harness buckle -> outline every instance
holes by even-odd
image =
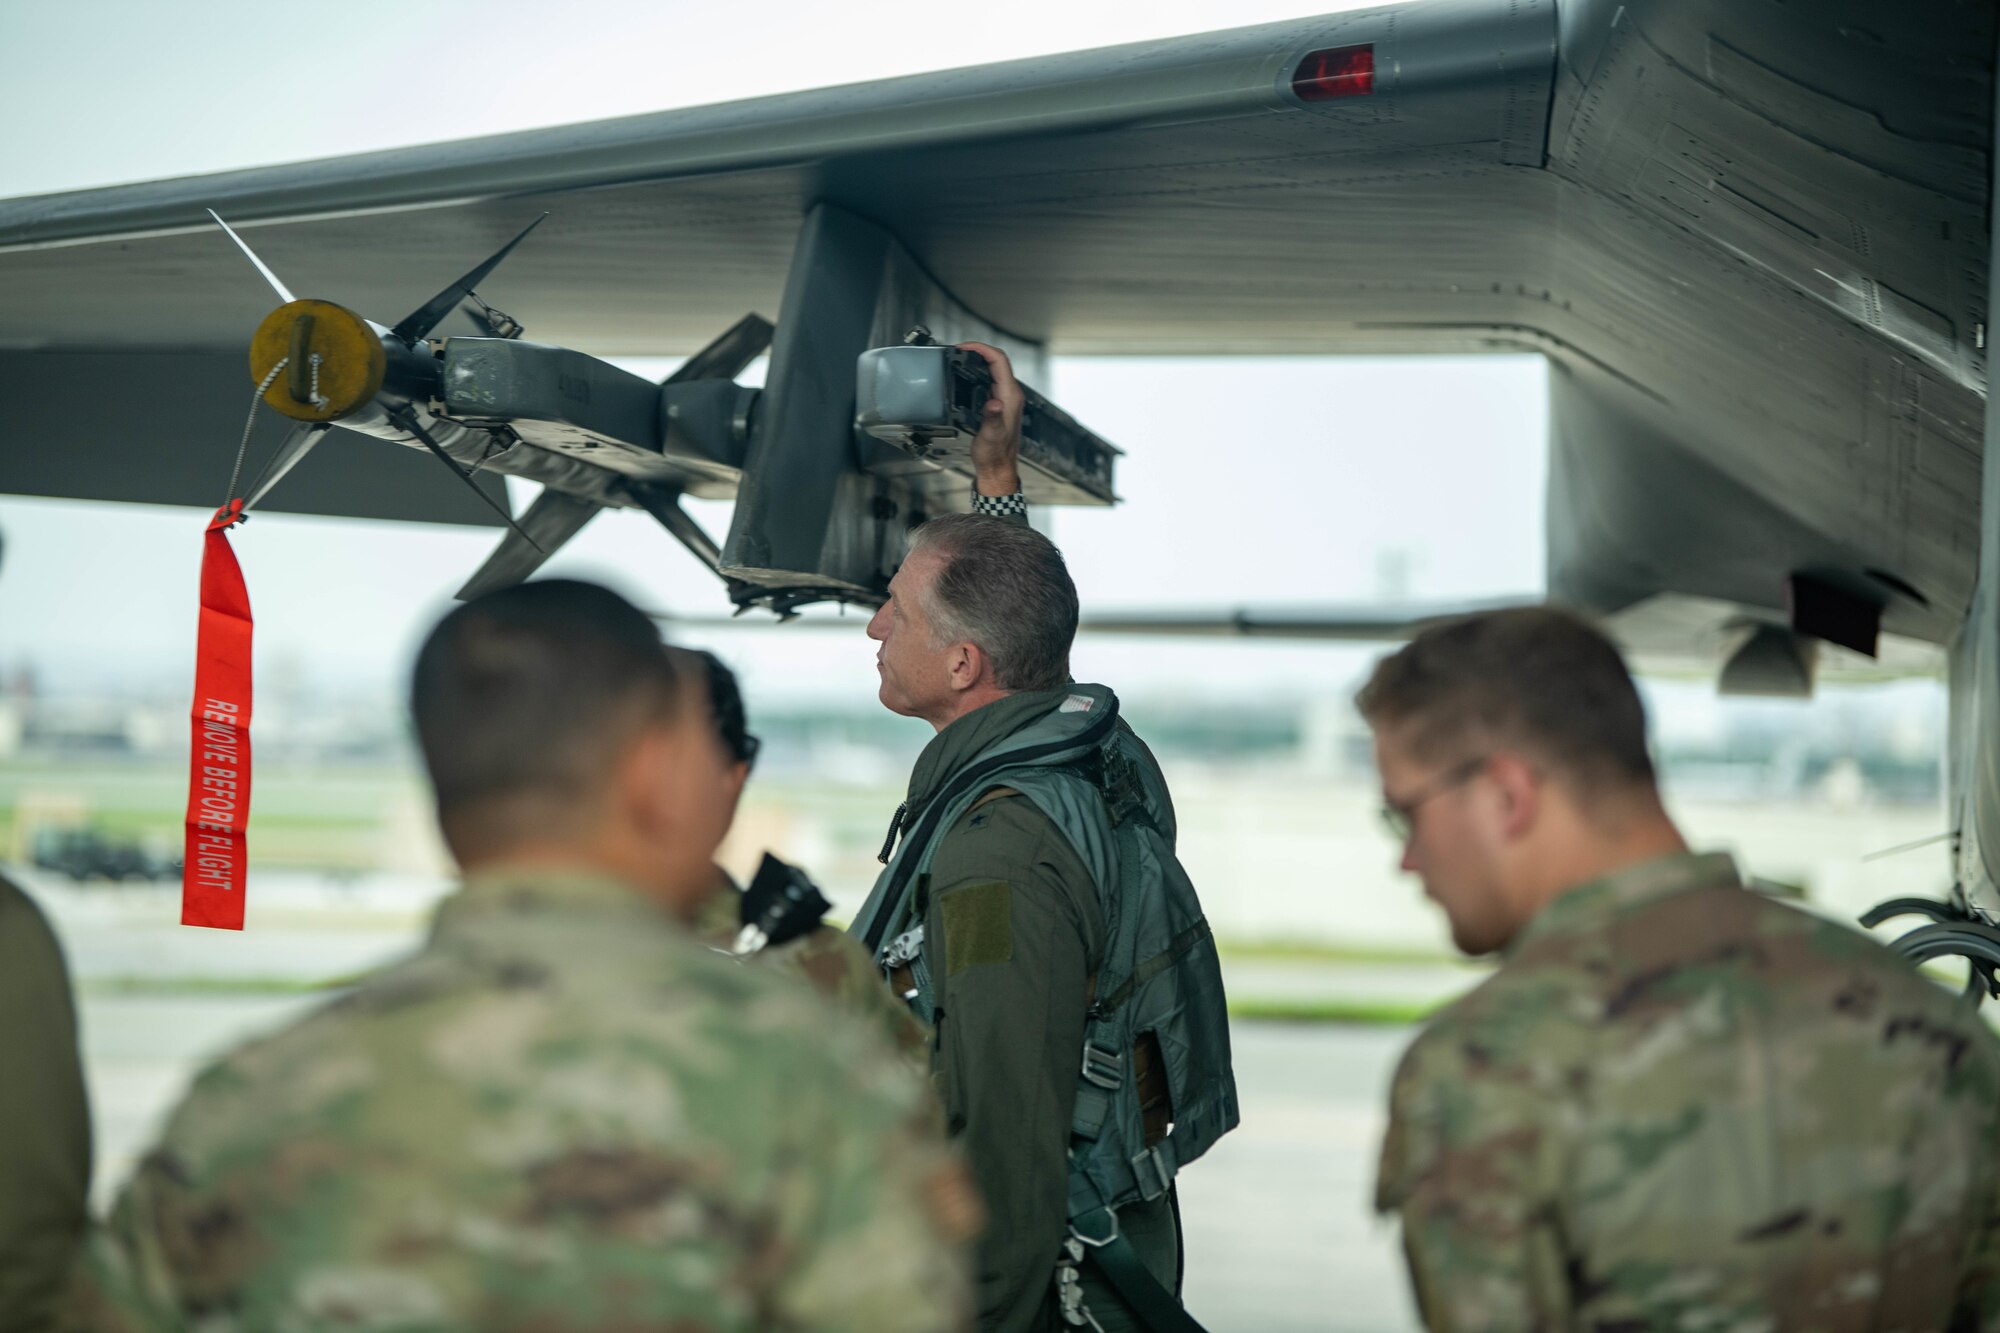
[[[1078,1243],[1093,1249],[1101,1249],[1119,1239],[1120,1231],[1116,1212],[1108,1207],[1100,1207],[1084,1218],[1071,1219],[1068,1229],[1069,1236]],[[1092,1237],[1079,1229],[1078,1223],[1100,1213],[1107,1219],[1108,1223],[1105,1234],[1099,1237]]]
[[[1144,811],[1144,793],[1142,784],[1132,763],[1108,744],[1100,753],[1101,791],[1111,823],[1115,826]]]
[[[1085,1080],[1102,1089],[1116,1092],[1122,1085],[1124,1058],[1122,1054],[1102,1049],[1086,1040],[1083,1047],[1080,1074]]]
[[[1085,1255],[1085,1245],[1073,1235],[1064,1241],[1055,1274],[1055,1282],[1061,1318],[1065,1326],[1073,1328],[1088,1328],[1104,1333],[1103,1327],[1087,1308],[1081,1282],[1081,1268]]]
[[[893,938],[884,949],[878,961],[878,966],[885,971],[891,970],[897,966],[912,963],[920,956],[925,936],[925,926],[919,925]]]
[[[1167,1166],[1160,1147],[1157,1143],[1129,1160],[1143,1198],[1149,1201],[1166,1193],[1171,1187],[1175,1172]],[[1146,1176],[1146,1170],[1141,1168],[1149,1168],[1157,1183],[1157,1188],[1149,1188]]]

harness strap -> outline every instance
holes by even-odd
[[[994,754],[958,772],[925,806],[923,816],[907,831],[886,875],[878,883],[851,929],[872,954],[878,954],[891,928],[898,928],[904,912],[903,891],[908,876],[928,853],[942,816],[970,791],[984,792],[987,779],[1011,767],[1033,768],[1042,760],[1095,747],[1117,723],[1117,710],[1115,704],[1101,713],[1080,732],[1065,739]]]
[[[1206,1333],[1205,1329],[1152,1274],[1121,1229],[1115,1211],[1103,1205],[1102,1196],[1088,1180],[1074,1175],[1069,1183],[1070,1236],[1080,1243],[1103,1277],[1138,1316],[1149,1333]],[[1161,1191],[1171,1180],[1170,1168]]]
[[[1080,1243],[1100,1273],[1152,1333],[1207,1333],[1175,1296],[1152,1275],[1120,1227],[1114,1211],[1102,1205],[1095,1189],[1086,1181],[1073,1179],[1070,1188],[1070,1236]]]
[[[1125,1236],[1120,1232],[1105,1244],[1087,1248],[1087,1255],[1107,1281],[1140,1318],[1145,1328],[1154,1333],[1205,1333],[1203,1326],[1155,1279]]]
[[[1204,917],[1184,930],[1173,939],[1165,950],[1141,963],[1125,981],[1100,1003],[1093,1005],[1092,1016],[1098,1018],[1107,1017],[1121,1006],[1137,987],[1172,965],[1210,935],[1210,927]]]
[[[1094,1087],[1078,1088],[1074,1104],[1070,1131],[1073,1137],[1094,1141],[1100,1135],[1112,1109],[1112,1098],[1107,1092]]]

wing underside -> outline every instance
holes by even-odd
[[[822,203],[886,227],[939,285],[990,325],[1058,354],[1537,350],[1551,362],[1551,593],[1607,613],[1667,592],[1782,615],[1787,581],[1804,569],[1879,603],[1885,631],[1942,643],[1970,605],[1984,377],[1987,157],[1992,132],[1991,8],[1916,0],[1885,35],[1860,1],[1803,7],[1655,0],[1422,0],[1399,7],[588,125],[0,204],[1,490],[212,504],[177,481],[185,456],[209,457],[234,430],[194,422],[267,304],[238,254],[205,225],[208,206],[229,217],[294,289],[368,312],[399,310],[547,210],[552,217],[482,293],[547,341],[601,354],[690,352],[749,310],[777,310],[805,216]],[[341,513],[479,519],[474,500],[362,482],[311,502],[291,483],[277,498]],[[1368,48],[1376,82],[1364,95],[1303,101],[1291,84],[1310,52]],[[177,386],[176,356],[214,368]]]

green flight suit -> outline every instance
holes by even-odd
[[[976,1255],[978,1326],[987,1333],[1056,1328],[1052,1277],[1067,1228],[1067,1155],[1090,983],[1103,948],[1105,926],[1095,883],[1059,829],[1025,797],[1000,797],[972,808],[944,833],[931,865],[924,942],[938,1000],[933,1067],[949,1130],[967,1151],[989,1218]],[[916,824],[926,804],[972,756],[1060,705],[1068,690],[1014,694],[958,719],[934,737],[912,770],[904,828]],[[1177,1236],[1169,1198],[1122,1209],[1119,1221],[1153,1274],[1170,1292],[1177,1289]],[[1087,1265],[1085,1286],[1089,1308],[1108,1331],[1136,1327],[1122,1303]]]
[[[0,1333],[25,1333],[46,1327],[86,1227],[92,1153],[90,1120],[78,1049],[75,1010],[61,948],[38,908],[19,888],[0,877]]]
[[[2000,1043],[1965,1003],[1862,934],[1743,888],[1727,855],[1680,855],[1648,862],[1558,897],[1518,935],[1497,974],[1434,1018],[1396,1073],[1377,1206],[1398,1213],[1420,1310],[1431,1330],[1718,1330],[1996,1330],[2000,1315]]]

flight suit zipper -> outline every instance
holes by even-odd
[[[882,849],[878,854],[878,862],[886,866],[892,857],[903,822],[910,804],[906,801],[898,804],[890,822]]]

